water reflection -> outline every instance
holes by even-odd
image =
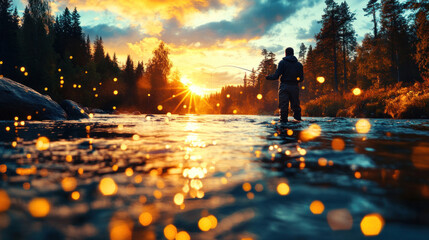
[[[17,232],[21,232],[20,239],[48,238],[63,239],[77,238],[83,239],[281,239],[287,236],[291,238],[362,238],[366,236],[395,237],[402,232],[412,233],[415,239],[424,239],[427,234],[429,190],[428,160],[429,124],[424,121],[371,120],[365,119],[323,118],[308,119],[302,123],[282,125],[267,116],[217,116],[171,115],[121,116],[97,115],[86,121],[48,122],[27,122],[16,125],[12,122],[0,122],[0,176],[0,239],[13,239]]]

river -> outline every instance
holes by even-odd
[[[56,122],[52,121],[0,121],[0,239],[272,239],[362,239],[372,236],[382,239],[426,239],[429,234],[429,120],[415,120],[324,118],[307,118],[301,123],[279,124],[275,116],[218,115],[109,115],[97,114],[90,120]]]

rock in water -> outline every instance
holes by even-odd
[[[66,111],[67,115],[67,119],[72,120],[76,120],[84,118],[89,118],[89,116],[80,105],[75,102],[71,100],[65,100],[60,103],[60,104],[62,108]]]
[[[16,116],[21,120],[33,119],[34,120],[66,120],[66,114],[59,104],[58,104],[49,97],[41,94],[31,88],[16,82],[7,78],[0,78],[0,120],[13,120]]]

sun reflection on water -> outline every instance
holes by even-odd
[[[226,236],[232,239],[258,238],[263,235],[258,228],[240,231],[250,224],[263,224],[265,217],[278,218],[279,224],[287,224],[310,218],[320,226],[317,231],[328,233],[339,231],[351,231],[368,236],[381,236],[385,221],[380,214],[357,213],[347,201],[332,205],[331,199],[335,194],[329,193],[335,190],[341,198],[356,196],[365,197],[372,194],[367,182],[380,178],[392,185],[400,181],[407,172],[399,168],[380,170],[359,151],[371,152],[371,146],[361,145],[373,141],[376,123],[371,126],[368,120],[349,120],[346,126],[350,129],[345,135],[342,128],[332,132],[322,121],[307,122],[283,127],[271,118],[265,117],[263,121],[250,122],[250,117],[235,116],[224,120],[210,121],[210,116],[171,115],[136,116],[109,127],[107,131],[97,136],[102,130],[93,124],[81,126],[84,138],[74,141],[58,140],[50,135],[38,136],[30,142],[17,134],[7,144],[7,150],[19,152],[15,162],[5,161],[0,164],[0,174],[8,184],[14,184],[14,191],[0,190],[0,217],[17,210],[16,199],[21,200],[18,194],[35,194],[39,197],[21,202],[29,203],[25,211],[35,218],[57,219],[59,213],[80,219],[88,214],[89,208],[96,218],[108,216],[106,238],[117,239],[159,238],[174,239],[211,239]],[[424,162],[428,146],[422,141],[409,148],[408,157],[413,166],[421,172],[428,168]],[[429,186],[420,183],[416,189],[423,198],[429,199]],[[5,134],[13,134],[16,128],[12,127],[8,130],[2,126],[1,131]],[[351,185],[353,190],[346,193],[340,189],[346,184]],[[42,195],[41,191],[54,192],[53,188],[60,193]],[[386,137],[395,138],[398,134],[391,130],[392,134]],[[366,142],[362,140],[360,133],[365,133]],[[115,135],[115,139],[108,139],[107,135]],[[344,159],[335,156],[348,154]],[[86,134],[91,134],[91,141],[86,138]],[[362,155],[353,155],[353,149]],[[99,225],[90,226],[99,231]],[[273,235],[272,229],[266,232]],[[28,128],[27,123],[21,128]]]

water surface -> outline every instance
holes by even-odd
[[[189,237],[193,239],[365,239],[365,234],[373,234],[382,239],[426,239],[429,233],[429,120],[415,120],[369,119],[370,128],[368,133],[360,133],[356,126],[359,119],[335,118],[306,118],[304,122],[279,125],[276,117],[265,116],[215,115],[96,115],[93,119],[80,121],[17,123],[6,121],[0,121],[0,206],[0,239],[135,239],[160,239]]]

